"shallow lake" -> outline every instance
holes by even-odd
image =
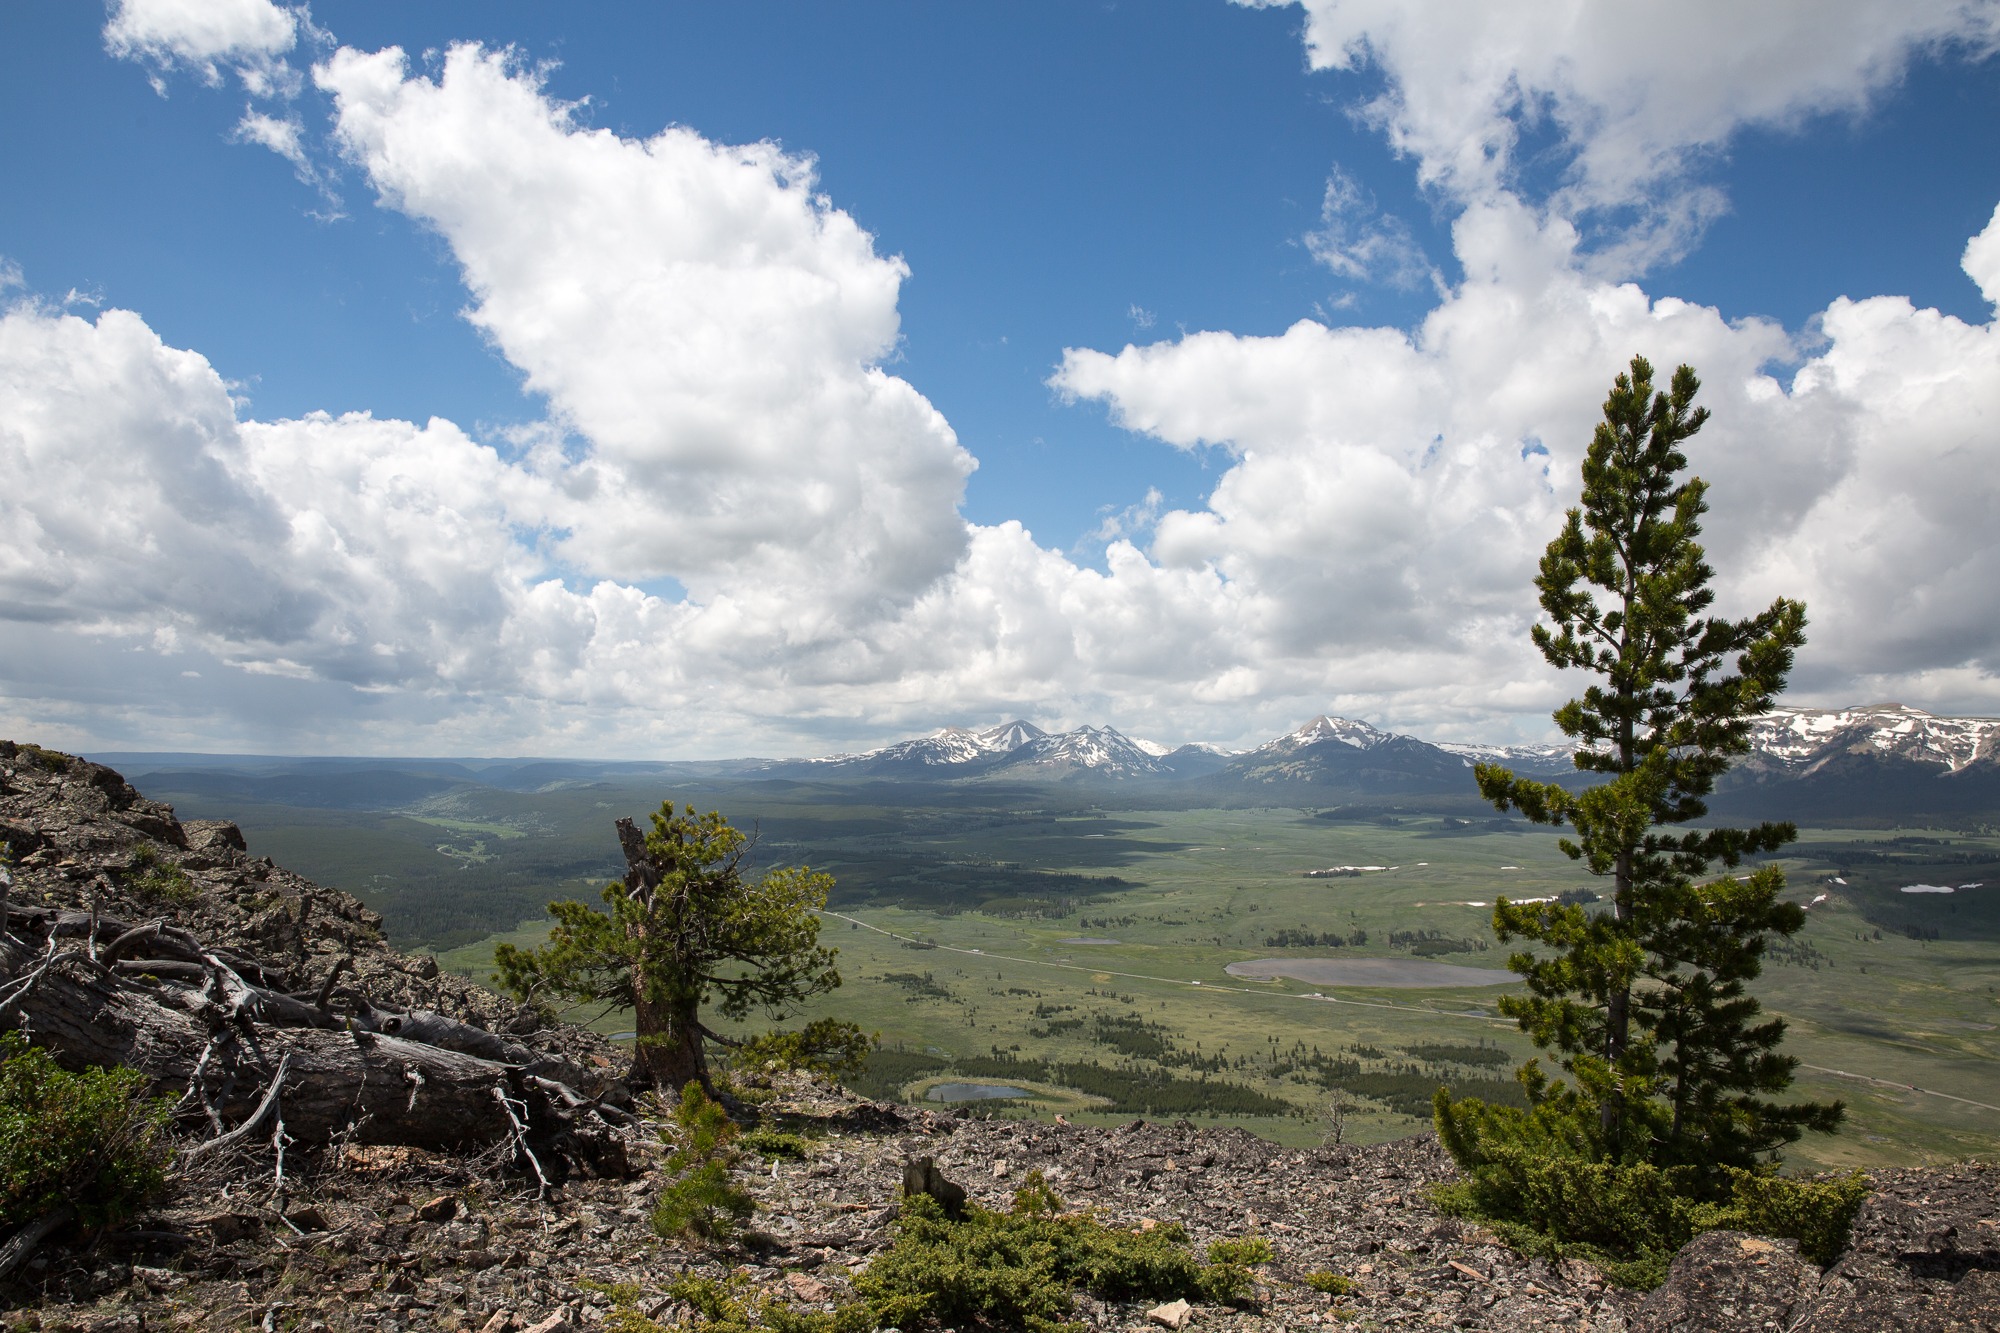
[[[1418,960],[1386,959],[1276,958],[1232,963],[1225,970],[1231,975],[1242,979],[1263,980],[1286,977],[1314,985],[1385,988],[1448,988],[1504,984],[1518,979],[1511,972]]]
[[[1114,946],[1120,943],[1118,939],[1103,937],[1073,937],[1059,940],[1058,943],[1069,945],[1104,946]]]
[[[943,1102],[957,1102],[1028,1097],[1032,1095],[1027,1090],[1007,1085],[961,1082],[950,1082],[936,1085],[929,1089],[925,1095],[927,1099]]]

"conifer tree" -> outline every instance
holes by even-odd
[[[628,865],[626,877],[603,889],[604,912],[574,900],[548,904],[556,923],[547,946],[534,950],[499,944],[495,957],[502,987],[522,999],[556,998],[631,1007],[637,1032],[637,1063],[656,1088],[677,1094],[693,1081],[712,1094],[706,1050],[711,1041],[831,1072],[859,1065],[869,1043],[854,1024],[823,1018],[797,1031],[744,1042],[720,1033],[703,1020],[709,1004],[724,1018],[740,1021],[756,1008],[780,1018],[840,985],[831,949],[818,944],[820,918],[833,878],[800,868],[778,869],[753,882],[742,873],[748,840],[718,813],[677,812],[670,800],[651,816],[651,832],[641,836],[630,819],[617,822]]]
[[[1605,780],[1578,790],[1524,779],[1497,765],[1477,767],[1481,795],[1538,823],[1570,827],[1561,849],[1609,882],[1609,907],[1499,901],[1493,919],[1499,937],[1541,947],[1509,958],[1528,993],[1499,1003],[1570,1078],[1551,1078],[1534,1060],[1520,1072],[1533,1108],[1526,1116],[1439,1095],[1438,1129],[1463,1166],[1473,1167],[1501,1137],[1598,1163],[1748,1167],[1809,1129],[1831,1130],[1841,1117],[1840,1104],[1776,1104],[1798,1062],[1780,1053],[1783,1020],[1765,1019],[1746,985],[1758,976],[1767,942],[1803,926],[1803,909],[1779,900],[1784,874],[1774,865],[1708,879],[1715,864],[1733,872],[1746,856],[1773,851],[1797,837],[1791,823],[1671,831],[1704,815],[1717,778],[1749,745],[1750,725],[1782,689],[1804,635],[1805,607],[1784,597],[1744,620],[1713,616],[1710,567],[1698,542],[1707,485],[1685,472],[1683,445],[1707,420],[1693,370],[1681,365],[1666,392],[1654,392],[1651,365],[1639,357],[1616,380],[1583,462],[1583,496],[1542,558],[1536,584],[1546,619],[1531,634],[1550,665],[1598,677],[1553,716],[1576,745],[1574,765]]]

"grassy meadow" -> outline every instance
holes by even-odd
[[[1272,958],[1422,959],[1509,975],[1489,921],[1494,896],[1543,897],[1594,886],[1547,832],[1518,822],[1410,815],[1346,821],[1299,809],[1072,812],[1045,817],[926,821],[923,828],[804,838],[795,812],[785,850],[842,878],[823,936],[840,949],[844,987],[809,1012],[847,1017],[879,1036],[884,1050],[866,1090],[920,1099],[936,1083],[974,1081],[1021,1089],[1030,1096],[993,1104],[1004,1113],[1118,1121],[1145,1112],[1227,1120],[1283,1142],[1316,1141],[1329,1131],[1328,1105],[1347,1092],[1343,1132],[1351,1142],[1402,1136],[1426,1123],[1425,1097],[1440,1082],[1483,1097],[1511,1097],[1511,1068],[1533,1048],[1493,1007],[1506,984],[1411,990],[1237,978],[1228,965]],[[1806,930],[1770,960],[1757,991],[1790,1022],[1789,1050],[1803,1061],[1799,1094],[1848,1102],[1851,1117],[1842,1135],[1803,1142],[1789,1156],[1801,1166],[1908,1163],[1991,1153],[2000,1132],[2000,955],[1990,909],[2000,887],[1906,896],[1899,887],[2000,861],[1995,839],[1958,833],[1824,831],[1805,833],[1806,856],[1787,859],[1793,900],[1811,902]],[[477,973],[491,957],[491,939],[445,953],[446,965]],[[968,906],[951,888],[963,880],[979,892],[1023,886]],[[1190,1083],[1206,1085],[1207,1111],[1182,1111]],[[1238,1088],[1285,1104],[1283,1114],[1251,1105]],[[1375,866],[1341,877],[1307,878],[1308,870]],[[542,928],[527,921],[504,938],[532,942]],[[937,882],[910,886],[924,864],[942,868]]]

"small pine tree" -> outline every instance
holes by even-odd
[[[706,1097],[696,1082],[687,1083],[668,1129],[675,1146],[665,1165],[671,1177],[657,1201],[651,1219],[655,1232],[664,1237],[716,1242],[730,1238],[738,1225],[755,1211],[755,1200],[732,1181],[731,1170],[738,1156],[732,1145],[739,1131],[720,1105]]]
[[[1680,366],[1667,393],[1654,393],[1650,364],[1638,357],[1611,392],[1584,461],[1582,502],[1547,548],[1536,583],[1549,625],[1535,625],[1532,638],[1551,665],[1600,677],[1553,716],[1577,745],[1575,767],[1607,778],[1577,793],[1480,764],[1479,791],[1499,808],[1576,831],[1560,847],[1610,883],[1609,910],[1589,911],[1582,903],[1497,904],[1493,923],[1500,938],[1543,946],[1509,958],[1529,992],[1500,1004],[1570,1077],[1552,1080],[1534,1060],[1520,1072],[1532,1109],[1526,1113],[1438,1096],[1439,1134],[1468,1170],[1506,1155],[1574,1157],[1591,1163],[1748,1168],[1809,1129],[1831,1131],[1841,1118],[1841,1104],[1777,1103],[1798,1062],[1778,1051],[1784,1029],[1748,992],[1769,939],[1801,929],[1803,910],[1777,898],[1785,880],[1776,865],[1705,880],[1715,862],[1733,871],[1746,855],[1773,851],[1796,838],[1792,824],[1665,831],[1706,815],[1706,798],[1733,758],[1748,751],[1750,723],[1783,688],[1806,623],[1802,604],[1783,598],[1743,621],[1710,616],[1712,572],[1697,541],[1707,486],[1689,476],[1681,446],[1706,420],[1693,370]]]

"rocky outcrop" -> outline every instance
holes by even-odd
[[[529,1034],[540,1026],[532,1013],[462,978],[441,973],[433,959],[400,954],[383,938],[381,917],[347,893],[327,888],[247,852],[240,829],[223,821],[178,821],[171,806],[144,798],[112,769],[38,747],[0,740],[0,837],[12,862],[12,902],[103,914],[138,921],[160,917],[198,937],[235,952],[266,955],[307,973],[325,970],[342,957],[352,958],[347,984],[390,1008],[436,1010],[501,1031]],[[545,1033],[574,1057],[607,1056],[614,1048],[581,1028]]]
[[[550,1025],[426,961],[395,953],[382,937],[379,918],[355,900],[248,855],[240,831],[227,823],[180,824],[170,806],[146,800],[108,768],[31,746],[0,742],[0,830],[11,860],[0,905],[0,1021],[72,1066],[125,1064],[151,1077],[155,1090],[174,1097],[181,1130],[209,1138],[192,1152],[268,1142],[277,1160],[287,1144],[308,1155],[344,1143],[386,1143],[481,1150],[505,1143],[544,1185],[569,1169],[618,1170],[625,1155],[618,1130],[631,1125],[607,1043],[587,1032]]]
[[[761,1114],[806,1140],[805,1158],[747,1156],[735,1174],[759,1204],[744,1244],[723,1251],[691,1250],[654,1238],[646,1222],[657,1181],[577,1180],[552,1199],[498,1189],[465,1159],[410,1150],[359,1149],[305,1181],[281,1207],[246,1190],[236,1201],[186,1196],[90,1249],[53,1252],[37,1275],[42,1312],[87,1328],[150,1326],[255,1327],[275,1308],[280,1324],[304,1330],[527,1329],[548,1323],[590,1329],[608,1316],[606,1288],[629,1283],[644,1313],[669,1325],[692,1314],[663,1295],[681,1272],[736,1279],[795,1308],[827,1308],[852,1296],[851,1278],[893,1240],[894,1205],[909,1162],[927,1157],[983,1207],[1004,1207],[1031,1171],[1039,1171],[1070,1207],[1088,1208],[1108,1224],[1138,1229],[1179,1222],[1197,1244],[1255,1234],[1273,1246],[1249,1307],[1194,1306],[1188,1328],[1238,1330],[1329,1327],[1512,1330],[1974,1330],[2000,1325],[1990,1269],[1973,1239],[2000,1204],[1992,1173],[1981,1168],[1887,1173],[1845,1256],[1823,1275],[1785,1242],[1714,1232],[1684,1250],[1663,1288],[1647,1295],[1619,1289],[1588,1264],[1525,1259],[1482,1230],[1433,1212],[1426,1191],[1451,1169],[1430,1136],[1370,1147],[1286,1150],[1235,1129],[1137,1121],[1115,1128],[979,1119],[858,1101],[840,1090],[801,1082],[781,1086]],[[1083,1298],[1075,1315],[1088,1329],[1139,1329],[1154,1302],[1105,1303]],[[1326,1272],[1350,1279],[1347,1294],[1323,1295],[1306,1278]],[[1962,1240],[1932,1229],[1964,1223],[1976,1229]]]

